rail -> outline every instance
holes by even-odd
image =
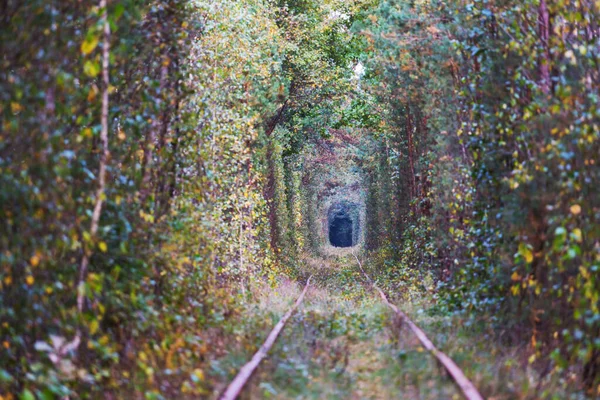
[[[353,253],[361,271],[367,280],[376,290],[385,304],[396,313],[415,335],[424,347],[441,363],[463,394],[467,400],[483,400],[482,396],[474,385],[465,375],[455,362],[448,356],[436,348],[432,341],[428,338],[424,331],[419,328],[409,317],[396,306],[390,302],[385,294],[374,282],[364,270],[360,261],[357,256]]]
[[[302,302],[309,287],[312,276],[310,276],[301,294],[298,298],[295,303],[286,313],[274,327],[263,344],[248,363],[243,366],[220,398],[222,400],[233,400],[237,398],[243,388],[259,365],[261,361],[265,358],[290,317]]]

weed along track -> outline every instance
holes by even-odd
[[[460,389],[467,400],[483,400],[482,396],[474,385],[465,375],[455,362],[448,356],[436,348],[432,341],[428,338],[424,331],[419,328],[409,317],[396,306],[390,302],[385,294],[375,283],[364,270],[358,257],[353,253],[354,258],[355,258],[362,273],[375,290],[378,292],[383,302],[399,316],[403,324],[406,324],[418,339],[425,349],[429,351],[441,364],[452,378],[455,383]]]
[[[233,400],[237,398],[241,391],[261,362],[267,355],[270,350],[289,319],[302,302],[310,286],[312,276],[310,276],[301,294],[293,305],[274,327],[263,344],[248,363],[242,367],[234,379],[229,385],[224,393],[220,398],[222,400]]]

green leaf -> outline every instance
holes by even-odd
[[[36,399],[34,395],[29,389],[25,389],[20,396],[19,395],[20,400],[36,400]]]
[[[116,19],[120,18],[123,14],[125,10],[125,7],[122,5],[124,4],[117,4],[116,6],[113,14],[115,19]]]
[[[47,388],[43,392],[39,393],[38,392],[39,398],[41,400],[53,400],[57,397],[51,392],[51,390]]]
[[[13,377],[11,376],[9,372],[4,369],[0,369],[0,382],[4,383],[8,383],[12,381],[13,381]]]
[[[556,251],[560,251],[565,242],[566,238],[567,230],[563,227],[557,227],[555,231],[555,238],[553,242],[553,249]]]

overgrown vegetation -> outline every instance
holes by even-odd
[[[441,310],[464,313],[466,317],[483,318],[503,335],[493,339],[527,345],[528,364],[535,364],[544,375],[577,376],[567,384],[572,389],[597,393],[599,349],[598,278],[598,220],[596,155],[598,150],[597,80],[598,52],[597,4],[583,2],[476,2],[460,4],[383,2],[370,17],[376,27],[369,39],[375,50],[367,68],[374,72],[376,94],[389,109],[389,149],[399,156],[379,170],[388,184],[375,183],[384,194],[392,187],[402,190],[391,204],[399,206],[398,221],[388,220],[389,242],[405,265],[435,271],[440,281]]]
[[[397,328],[377,306],[348,256],[352,251],[365,253],[370,274],[431,333],[477,383],[484,395],[502,398],[576,398],[600,396],[600,299],[599,114],[599,4],[588,0],[569,1],[299,0],[110,0],[70,2],[0,1],[0,244],[0,397],[5,398],[214,398],[260,342],[294,291],[292,281],[316,274],[316,300],[296,316],[282,346],[248,389],[255,396],[348,396],[377,390],[383,397],[403,393],[430,398],[450,397],[453,391],[411,342],[398,343]],[[339,204],[351,204],[358,246],[350,250],[332,247],[327,235],[329,209]]]

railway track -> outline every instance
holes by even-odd
[[[391,303],[382,289],[377,286],[364,269],[358,257],[353,254],[358,264],[359,269],[368,282],[378,293],[383,303],[393,311],[417,338],[424,348],[430,352],[445,369],[463,395],[468,400],[483,400],[482,396],[474,385],[465,375],[455,362],[447,355],[435,347],[433,343],[421,329],[403,312],[398,307]],[[233,400],[237,398],[263,359],[267,357],[268,353],[272,347],[288,321],[303,301],[311,283],[312,275],[308,280],[303,290],[294,304],[279,321],[272,330],[263,344],[253,356],[251,360],[243,366],[221,396],[219,400]]]
[[[262,360],[266,357],[288,320],[303,301],[310,284],[312,276],[310,276],[301,294],[293,305],[280,320],[275,326],[269,334],[266,340],[249,362],[242,367],[234,379],[229,385],[223,394],[220,398],[222,400],[232,400],[236,399]]]
[[[467,378],[463,372],[451,358],[436,348],[432,341],[428,338],[424,331],[419,328],[409,317],[396,306],[389,301],[385,293],[375,283],[364,270],[360,261],[357,256],[353,253],[354,256],[362,273],[367,280],[378,293],[382,300],[395,314],[399,316],[402,321],[414,334],[426,350],[428,350],[440,363],[446,370],[467,400],[483,400],[483,396],[479,392],[472,382]]]

